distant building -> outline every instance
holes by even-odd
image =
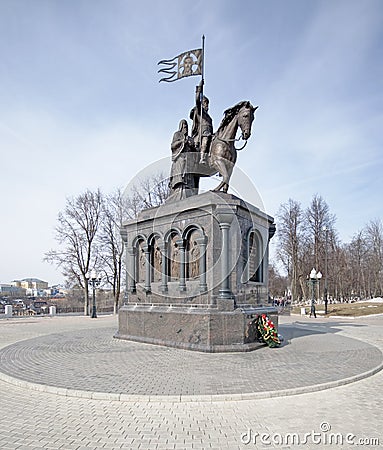
[[[35,278],[24,278],[26,279],[18,280],[13,280],[11,284],[15,286],[21,287],[25,289],[32,289],[43,290],[48,288],[48,282]]]
[[[50,287],[50,295],[51,297],[60,298],[64,298],[67,293],[67,290],[61,285],[54,285]]]
[[[38,296],[43,294],[44,290],[48,289],[48,282],[35,278],[24,278],[26,279],[12,281],[12,286],[13,286],[25,289],[27,295],[34,296]]]
[[[8,297],[12,297],[25,296],[26,294],[26,289],[19,286],[15,286],[11,284],[0,284],[0,296]]]

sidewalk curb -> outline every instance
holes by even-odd
[[[383,370],[383,361],[378,366],[363,373],[346,378],[325,383],[288,389],[237,394],[183,395],[140,395],[120,393],[97,392],[64,388],[30,382],[16,378],[0,372],[0,381],[30,390],[48,393],[61,396],[72,397],[87,399],[112,401],[127,402],[147,402],[174,403],[197,402],[205,403],[250,400],[291,396],[320,391],[345,385],[356,382],[374,375]]]

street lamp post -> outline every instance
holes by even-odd
[[[316,319],[315,302],[315,289],[316,285],[320,280],[322,277],[322,275],[320,271],[317,272],[314,267],[309,276],[309,280],[311,288],[311,302],[310,317],[313,315]]]
[[[96,305],[96,297],[95,293],[96,289],[96,286],[98,286],[101,280],[97,275],[96,271],[93,269],[90,274],[87,275],[88,281],[92,286],[92,301],[93,299],[92,306],[92,311],[91,318],[97,318]]]
[[[324,225],[323,230],[325,233],[325,270],[324,291],[324,297],[325,311],[325,315],[327,315],[328,311],[328,235],[329,229],[326,225],[325,227]]]

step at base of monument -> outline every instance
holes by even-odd
[[[239,307],[230,311],[224,311],[211,308],[151,306],[143,305],[125,305],[119,311],[119,330],[114,337],[119,339],[204,352],[243,352],[253,350],[263,345],[259,340],[255,324],[258,315],[265,313],[271,318],[277,327],[278,317],[276,309],[267,307],[249,308],[244,309]]]

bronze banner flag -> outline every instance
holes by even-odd
[[[159,80],[159,82],[164,81],[168,82],[172,82],[182,78],[197,75],[202,75],[203,65],[203,52],[201,48],[187,51],[169,60],[162,60],[158,62],[158,65],[163,65],[164,67],[157,72],[162,73],[169,75]]]

